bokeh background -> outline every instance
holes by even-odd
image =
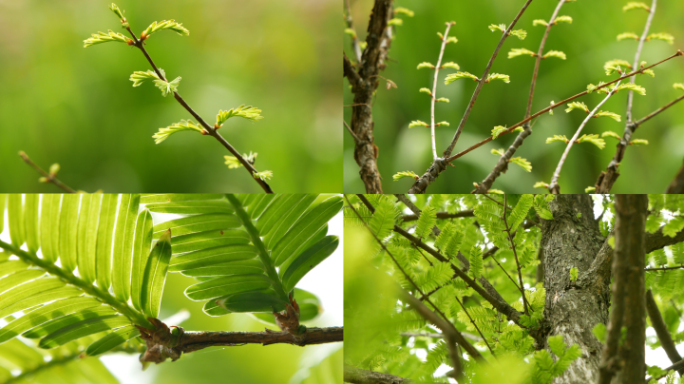
[[[449,34],[458,38],[458,44],[448,44],[444,60],[457,62],[463,70],[480,77],[501,36],[486,28],[491,24],[510,23],[523,5],[524,0],[506,1],[397,0],[395,4],[415,11],[415,17],[398,16],[405,21],[396,31],[387,68],[381,75],[395,82],[399,89],[386,90],[384,80],[378,89],[373,108],[376,144],[379,148],[379,165],[385,193],[405,193],[411,185],[410,179],[393,182],[392,174],[409,170],[422,175],[432,162],[429,129],[416,128],[409,130],[407,125],[413,120],[430,121],[429,97],[417,91],[422,87],[432,88],[433,71],[415,69],[423,61],[436,63],[441,42],[435,33],[444,31],[446,21],[457,21]],[[564,4],[560,14],[572,16],[573,25],[561,24],[552,29],[545,50],[560,50],[567,54],[567,61],[552,58],[542,61],[532,112],[587,89],[586,84],[612,80],[604,73],[603,64],[613,58],[633,62],[637,41],[615,41],[620,32],[634,32],[641,35],[647,15],[645,11],[621,11],[628,0],[580,1]],[[495,82],[485,85],[455,149],[456,153],[489,136],[494,125],[514,125],[524,117],[534,63],[532,57],[506,58],[510,48],[526,48],[536,52],[545,28],[531,26],[534,19],[549,19],[558,1],[534,1],[515,27],[528,30],[528,36],[523,42],[514,37],[507,39],[491,71],[511,75],[511,84]],[[621,174],[612,191],[616,193],[662,193],[674,177],[684,158],[684,101],[639,128],[634,138],[650,140],[648,147],[629,147],[620,169]],[[514,164],[492,187],[512,193],[541,192],[532,188],[536,181],[549,182],[565,146],[561,143],[545,144],[546,138],[555,135],[571,137],[586,115],[577,111],[567,114],[560,107],[553,116],[545,115],[536,120],[532,128],[534,133],[515,154],[532,161],[533,169],[529,174]],[[507,135],[455,161],[427,191],[434,193],[469,193],[494,167],[498,158],[490,153],[491,149],[508,148],[516,135]],[[583,193],[586,187],[593,186],[598,176],[614,156],[616,140],[608,138],[602,151],[588,143],[574,146],[561,174],[560,184],[562,193]],[[635,96],[634,117],[640,118],[680,96],[682,92],[671,88],[674,82],[684,82],[684,59],[679,58],[655,68],[656,78],[640,77],[636,82],[646,88],[647,96]],[[449,98],[451,103],[437,103],[436,121],[449,121],[452,127],[437,127],[437,150],[440,155],[450,142],[475,87],[475,82],[462,79],[446,87],[442,80],[454,70],[441,70],[437,96]],[[684,47],[683,2],[659,2],[651,32],[670,32],[675,38],[674,46],[661,41],[646,42],[641,59],[653,64]],[[610,99],[602,109],[623,115],[622,124],[607,118],[593,119],[582,133],[597,134],[610,130],[623,135],[627,93],[622,91]],[[353,156],[353,139],[345,132],[345,192],[364,191]],[[350,0],[358,37],[364,40],[373,0]],[[605,95],[593,94],[580,99],[593,109]],[[352,104],[353,97],[345,78],[344,105]],[[345,35],[344,50],[352,58],[351,38]],[[344,107],[344,117],[350,122],[351,107]]]
[[[120,31],[119,21],[108,8],[111,0],[72,0],[50,1],[26,0],[0,0],[0,190],[4,192],[59,192],[54,186],[38,184],[38,174],[21,161],[17,153],[22,150],[46,170],[51,163],[61,163],[60,180],[79,190],[117,192],[262,192],[245,170],[227,170],[222,156],[229,154],[215,139],[183,131],[157,146],[151,137],[160,128],[191,117],[172,97],[164,97],[150,83],[134,89],[128,78],[133,71],[151,69],[140,51],[119,43],[107,43],[84,49],[82,40],[99,31]],[[336,128],[341,116],[341,62],[338,55],[342,40],[339,2],[331,0],[178,0],[150,1],[118,0],[137,35],[152,22],[175,18],[191,31],[187,38],[166,30],[156,34],[146,44],[152,59],[172,78],[182,76],[179,91],[186,101],[210,123],[218,111],[246,104],[261,107],[264,119],[256,123],[242,119],[231,119],[220,131],[241,153],[258,152],[257,169],[275,172],[271,185],[276,192],[336,192],[342,189],[342,132]]]

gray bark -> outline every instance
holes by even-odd
[[[546,336],[563,335],[565,342],[569,345],[577,343],[584,354],[574,362],[564,374],[554,380],[553,384],[579,384],[596,382],[598,375],[602,345],[591,331],[597,323],[607,323],[609,310],[609,294],[610,270],[600,269],[594,271],[593,276],[573,282],[570,279],[570,269],[575,266],[580,273],[589,271],[594,261],[601,255],[605,240],[601,234],[593,212],[593,203],[589,195],[560,195],[550,203],[550,208],[554,216],[554,220],[548,221],[544,220],[542,224],[542,241],[544,272],[544,285],[546,292],[545,323],[542,329],[544,345],[538,345],[537,348],[546,348]],[[585,285],[581,281],[592,282]]]

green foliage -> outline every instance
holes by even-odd
[[[147,38],[156,32],[162,30],[169,29],[173,31],[182,36],[188,36],[189,32],[181,23],[177,23],[175,20],[171,19],[172,20],[166,20],[159,22],[155,21],[142,32],[140,38],[143,40]]]
[[[138,87],[147,80],[152,80],[156,87],[162,91],[162,95],[166,96],[171,93],[175,93],[181,80],[181,77],[177,77],[177,78],[170,82],[167,81],[159,77],[155,71],[151,70],[146,71],[135,71],[130,77],[130,79],[133,83],[133,87]],[[161,68],[160,71],[165,78],[164,72]]]
[[[607,333],[606,325],[602,323],[598,323],[593,329],[592,332],[601,343],[606,343]]]
[[[509,59],[525,55],[533,57],[537,56],[537,54],[536,53],[524,48],[514,48],[509,51],[508,56]]]
[[[416,226],[415,233],[419,238],[425,238],[429,236],[432,231],[432,227],[436,224],[436,212],[433,206],[427,206],[421,213]]]
[[[445,84],[448,85],[459,79],[465,78],[469,78],[475,81],[479,81],[478,77],[468,72],[459,71],[453,74],[449,74],[445,79]]]
[[[529,211],[532,207],[534,198],[532,195],[526,194],[528,195],[522,195],[513,210],[511,211],[507,221],[511,232],[517,230],[519,226],[523,223]]]
[[[400,180],[404,178],[410,178],[418,180],[417,179],[419,178],[418,175],[411,171],[402,171],[404,172],[399,172],[394,175],[393,176],[393,180],[396,181]]]
[[[482,274],[484,270],[484,266],[482,256],[482,249],[476,245],[471,248],[469,262],[470,260],[470,270],[475,278],[479,278]]]
[[[534,370],[532,376],[532,382],[536,384],[548,384],[556,377],[560,376],[572,363],[575,360],[581,356],[582,352],[578,345],[574,344],[567,349],[562,334],[548,337],[549,348],[557,357],[555,363],[548,350],[541,350],[534,353]]]
[[[574,282],[575,281],[577,280],[578,276],[578,270],[576,267],[572,267],[570,271],[570,280]]]
[[[410,128],[419,127],[429,127],[429,124],[426,123],[422,121],[417,120],[411,122],[408,127]]]
[[[623,11],[627,11],[631,10],[640,9],[644,10],[648,12],[650,11],[650,7],[644,3],[642,2],[630,2],[624,6],[623,7]]]
[[[229,169],[234,169],[244,166],[237,157],[231,156],[224,156],[225,160],[225,164],[227,165]],[[249,154],[243,154],[243,158],[250,164],[254,164],[259,153],[250,152]]]
[[[205,133],[205,130],[191,120],[183,120],[180,122],[164,128],[160,128],[159,131],[152,136],[155,140],[155,144],[159,144],[165,140],[173,134],[177,132],[190,130],[199,132],[203,134]]]
[[[555,50],[551,50],[542,56],[544,59],[552,57],[557,58],[564,60],[567,58],[565,53],[560,51]]]
[[[499,137],[500,135],[506,131],[507,131],[507,127],[503,126],[497,126],[492,129],[492,138],[495,139]]]
[[[233,117],[241,117],[253,121],[257,121],[264,118],[260,114],[261,110],[253,106],[249,106],[241,105],[241,106],[234,108],[227,111],[221,110],[216,117],[216,128],[220,127],[229,119]]]
[[[584,142],[590,143],[594,145],[600,149],[603,149],[605,146],[605,141],[602,139],[596,134],[584,134],[576,141],[579,143],[586,143]]]
[[[674,36],[668,33],[652,33],[648,35],[646,39],[647,41],[655,39],[656,40],[661,40],[666,42],[669,44],[673,44],[674,42]]]
[[[546,139],[546,143],[549,144],[549,143],[558,142],[569,143],[569,139],[564,135],[555,135],[552,137],[550,137]]]
[[[549,220],[553,220],[553,216],[548,206],[549,201],[553,200],[553,196],[544,197],[543,195],[537,195],[535,197],[533,206],[538,215],[543,219]]]
[[[86,48],[98,44],[114,41],[116,41],[124,43],[129,44],[129,40],[131,42],[133,41],[120,33],[110,30],[107,32],[99,32],[96,34],[92,34],[90,38],[84,40],[84,48]]]
[[[485,82],[487,83],[492,82],[490,81],[497,80],[502,81],[505,83],[510,83],[510,79],[509,75],[502,74],[496,73],[489,73]]]

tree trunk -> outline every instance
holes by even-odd
[[[598,376],[602,345],[591,331],[597,323],[607,323],[609,310],[609,297],[610,268],[596,268],[597,259],[610,258],[606,253],[605,240],[599,231],[598,222],[594,219],[593,204],[591,197],[587,195],[559,195],[549,204],[555,220],[543,221],[541,246],[543,250],[544,282],[546,293],[545,320],[542,328],[544,344],[536,348],[547,348],[546,337],[561,334],[568,345],[578,343],[584,354],[574,362],[564,374],[553,381],[554,384],[574,384],[595,383]],[[586,275],[572,283],[570,277],[570,271],[574,267]]]

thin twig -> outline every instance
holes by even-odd
[[[684,266],[683,266],[679,265],[681,266],[670,267],[652,268],[646,268],[643,270],[647,272],[652,271],[662,271],[669,270],[684,269]]]
[[[231,144],[226,141],[216,128],[210,125],[196,112],[191,108],[178,92],[174,91],[174,97],[199,123],[209,135],[213,137],[218,141],[235,156],[250,174],[250,175],[261,187],[267,193],[274,193],[268,183],[255,176],[258,172],[251,163],[244,158]],[[125,27],[134,40],[133,45],[141,50],[147,60],[159,78],[167,82],[167,80],[163,74],[156,65],[144,47],[144,40],[139,39],[131,29],[130,27]]]
[[[436,215],[437,219],[450,219],[457,218],[474,217],[474,210],[466,210],[452,213],[448,212],[437,212]],[[417,220],[420,217],[416,214],[410,214],[406,215],[403,215],[401,218],[403,222],[408,222]]]
[[[344,125],[350,134],[351,134],[355,141],[359,140],[358,139],[357,137],[351,129],[351,128],[346,121],[343,121]]]
[[[533,0],[527,0],[520,11],[509,26],[505,31],[487,65],[483,74],[479,80],[478,83],[465,112],[450,145],[444,153],[444,157],[449,157],[459,138],[465,124],[484,84],[485,84],[487,77],[494,62],[504,42],[510,35],[510,33],[520,18]]]
[[[560,194],[560,186],[557,184],[560,176],[561,170],[571,149],[579,138],[579,136],[589,120],[593,118],[599,110],[601,106],[607,102],[609,98],[613,95],[620,84],[619,80],[613,89],[609,91],[605,98],[590,112],[578,128],[576,132],[567,145],[565,150],[561,157],[551,180],[549,187],[550,192],[554,194]]]
[[[438,76],[446,45],[447,45],[448,41],[448,35],[450,28],[456,23],[452,21],[446,23],[446,28],[444,34],[442,38],[442,42],[438,59],[434,69],[434,75],[433,86],[431,95],[431,137],[433,157],[433,161],[438,158],[436,146],[435,131],[435,115],[436,93],[437,88]]]
[[[494,168],[486,178],[479,184],[473,193],[484,194],[488,191],[499,176],[507,170],[509,161],[521,146],[526,138],[532,134],[530,123],[528,122],[523,125],[524,130],[516,138],[513,143],[499,160]],[[543,57],[544,48],[552,27],[556,25],[554,22],[566,0],[560,0],[551,17],[541,41],[536,57],[526,111],[525,118],[530,116],[541,61]]]
[[[456,300],[459,304],[470,321],[471,323],[475,328],[482,339],[485,343],[491,354],[496,357],[496,356],[488,342],[483,334],[466,309],[465,307],[458,297],[459,296],[454,296]]]
[[[601,194],[605,194],[609,193],[613,185],[619,176],[617,172],[618,167],[624,156],[625,151],[631,140],[631,138],[638,126],[633,124],[633,104],[634,94],[633,90],[629,90],[628,97],[626,115],[626,124],[623,136],[617,146],[616,154],[609,164],[605,172],[602,172],[596,184],[596,193]],[[649,14],[642,34],[639,40],[633,63],[633,69],[639,66],[642,51],[644,44],[647,39],[656,10],[657,0],[652,0],[652,4],[649,10]],[[636,78],[632,78],[630,83],[635,84]]]
[[[521,268],[517,254],[515,243],[511,234],[511,229],[507,222],[507,209],[503,208],[503,221],[505,226],[505,230],[508,236],[510,243],[514,256],[517,268],[521,292],[522,293],[523,305],[525,315],[529,315],[527,304],[527,302],[524,291],[524,284],[522,278],[521,272]],[[507,205],[507,196],[508,195],[504,194],[504,201],[503,206],[506,207]]]
[[[444,335],[440,333],[417,333],[405,332],[400,334],[401,336],[408,337],[415,337],[436,338],[444,338]],[[480,341],[482,340],[479,336],[475,335],[465,332],[461,332],[465,338],[475,341]]]
[[[675,363],[683,359],[677,350],[674,342],[655,300],[650,288],[646,293],[645,299],[647,313],[653,327],[662,346],[672,363]],[[678,370],[680,375],[684,374],[684,367]]]
[[[19,154],[23,161],[34,169],[39,173],[45,178],[45,182],[53,184],[68,193],[76,193],[76,191],[65,184],[55,177],[56,175],[47,172],[40,167],[32,161],[24,151],[20,151]]]

